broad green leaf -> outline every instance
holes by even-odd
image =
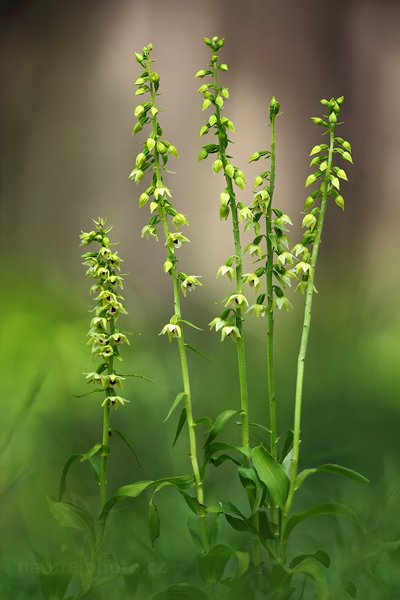
[[[49,497],[48,502],[50,510],[55,519],[59,522],[61,526],[79,530],[91,535],[94,536],[94,522],[92,516],[86,510],[79,506],[65,501],[58,501],[53,498]]]
[[[204,515],[206,511],[206,507],[204,505],[200,504],[198,500],[194,497],[186,493],[181,490],[178,490],[179,492],[186,502],[191,511],[198,516],[200,516]]]
[[[211,428],[207,439],[203,446],[204,448],[210,444],[216,438],[223,428],[224,426],[234,415],[239,413],[239,410],[228,409],[219,414]]]
[[[178,584],[174,584],[170,586],[163,591],[156,594],[151,597],[151,600],[207,600],[206,595],[199,589],[191,585],[184,583],[180,583]]]
[[[302,485],[306,478],[316,473],[323,472],[331,473],[353,479],[362,483],[369,483],[369,480],[361,474],[349,468],[334,464],[327,463],[316,468],[305,469],[298,475],[296,483],[296,489],[299,489]]]
[[[226,453],[224,453],[215,458],[211,458],[210,461],[216,468],[226,461],[229,460],[233,462],[240,467],[241,463],[239,459],[238,461],[234,456],[232,456]]]
[[[333,503],[326,503],[314,506],[307,510],[293,515],[289,519],[285,531],[285,539],[287,540],[295,527],[302,522],[310,518],[329,515],[336,516],[342,516],[358,524],[358,521],[356,516],[352,510],[346,506],[341,504],[331,502]]]
[[[238,453],[238,454],[247,458],[250,458],[250,453],[249,449],[242,447],[232,445],[227,443],[221,442],[213,442],[208,444],[205,448],[204,459],[204,464],[208,463],[213,455],[223,451],[233,451]]]
[[[179,418],[177,427],[172,447],[175,445],[186,421],[187,415],[185,406],[182,410]]]
[[[153,546],[160,534],[160,518],[158,510],[152,499],[151,499],[149,504],[148,519],[149,531],[151,542]]]
[[[317,594],[318,600],[328,600],[328,588],[326,574],[324,568],[319,561],[309,557],[302,562],[294,569],[295,572],[303,574],[309,577],[313,580]]]
[[[172,404],[166,417],[163,422],[166,422],[169,418],[173,412],[184,398],[185,398],[189,395],[185,392],[180,392],[175,398]]]
[[[139,496],[142,492],[151,487],[155,486],[161,490],[160,486],[170,485],[182,489],[192,488],[194,481],[193,475],[187,476],[178,476],[167,478],[163,478],[156,480],[144,480],[120,487],[117,491],[117,496],[122,497],[130,497],[134,498]]]
[[[132,453],[134,456],[136,460],[139,467],[141,466],[138,456],[132,445],[129,442],[125,436],[118,430],[114,428],[110,430],[111,432],[117,434],[117,435],[125,444]]]
[[[232,549],[225,545],[220,544],[211,548],[207,554],[202,554],[197,557],[197,559],[200,575],[204,582],[208,584],[213,584],[219,582],[222,578],[228,562],[232,555]]]
[[[234,517],[228,514],[225,514],[225,518],[227,522],[233,529],[237,531],[255,534],[257,533],[254,527],[248,519],[242,518]]]
[[[289,480],[283,468],[268,452],[268,451],[261,445],[252,450],[252,460],[256,471],[259,478],[267,487],[272,500],[276,505],[283,509],[285,505],[289,487]]]
[[[142,494],[143,491],[156,484],[156,480],[142,480],[131,484],[120,487],[117,491],[117,496],[124,497],[129,497],[133,498],[137,497]]]
[[[326,552],[318,549],[315,553],[311,554],[306,554],[300,555],[296,557],[292,560],[290,564],[290,568],[295,568],[306,559],[311,558],[321,563],[325,568],[329,568],[330,564],[330,557]]]

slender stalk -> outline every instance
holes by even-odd
[[[185,407],[189,439],[189,456],[193,472],[196,490],[196,496],[199,503],[204,506],[204,495],[203,484],[199,466],[196,435],[192,407],[190,381],[185,343],[184,340],[183,328],[181,328],[181,335],[177,338],[180,361],[183,386],[183,390],[185,394]],[[168,245],[168,257],[172,264],[170,272],[173,284],[174,314],[180,319],[181,313],[179,283],[174,252]],[[200,536],[204,554],[209,550],[209,543],[207,526],[204,514],[199,517]],[[167,214],[160,200],[158,208],[159,216],[163,226],[164,236],[167,243],[170,235]],[[157,185],[162,187],[162,179],[159,153],[156,146],[154,149],[154,167]],[[155,106],[155,92],[153,83],[151,81],[151,62],[149,57],[147,64],[150,80],[150,94],[152,106]],[[157,139],[158,132],[156,115],[153,115],[152,120],[154,139]]]
[[[225,168],[229,162],[226,155],[226,147],[227,141],[222,133],[221,118],[221,114],[219,106],[215,105],[216,112],[218,137],[219,143],[219,157],[222,163],[225,175],[226,185],[230,199],[230,204],[235,252],[235,281],[237,294],[242,294],[243,257],[239,227],[238,213],[236,201],[236,196],[233,188],[232,179],[226,174]],[[243,320],[240,308],[237,308],[235,319],[239,335],[236,342],[239,375],[241,418],[242,446],[248,449],[250,447],[249,424],[249,408],[245,349],[243,335]],[[215,60],[213,64],[213,73],[214,89],[216,96],[218,93],[217,64]]]
[[[269,421],[270,433],[270,445],[271,455],[277,460],[277,417],[274,366],[274,322],[273,299],[273,267],[274,255],[271,237],[272,231],[272,203],[275,186],[276,170],[275,137],[275,114],[271,119],[271,171],[269,191],[270,199],[267,209],[266,220],[266,242],[267,254],[266,273],[267,295],[267,364],[268,386]]]
[[[329,179],[332,167],[334,140],[334,127],[330,126],[330,140],[327,165],[322,188],[322,197],[317,226],[317,230],[313,247],[310,264],[311,268],[307,286],[303,326],[297,366],[295,405],[294,425],[293,454],[291,461],[290,482],[289,491],[282,517],[281,536],[281,551],[284,555],[285,550],[283,542],[287,520],[294,498],[296,488],[298,468],[301,426],[301,418],[303,387],[304,369],[308,343],[311,320],[314,285],[315,271],[325,216],[328,197],[328,191]]]
[[[100,476],[99,478],[100,488],[99,507],[101,512],[107,500],[107,464],[110,448],[109,441],[110,419],[110,403],[108,400],[103,408],[103,421],[102,444],[100,459]],[[108,360],[107,373],[109,375],[113,373],[113,355]],[[109,327],[110,331],[109,332],[111,336],[114,332],[115,328],[114,318],[111,318]],[[113,395],[113,390],[108,386],[105,391],[105,397],[107,398]]]
[[[226,188],[230,198],[230,207],[232,218],[232,225],[235,254],[235,274],[236,294],[243,294],[243,255],[240,235],[237,203],[231,177],[226,173],[226,168],[229,163],[226,153],[226,149],[228,141],[221,122],[221,109],[216,102],[215,107],[216,125],[218,134],[219,150],[219,157],[222,163],[226,184]],[[245,348],[243,332],[243,320],[241,307],[235,309],[235,324],[238,330],[239,334],[236,340],[239,379],[240,397],[241,435],[242,447],[250,449],[249,418],[249,405]],[[253,556],[255,568],[256,589],[260,589],[262,581],[262,555],[261,544],[257,534],[253,534],[252,539]],[[213,85],[216,98],[219,92],[218,79],[217,55],[213,53],[212,61],[213,67]],[[254,528],[258,533],[259,527],[259,516],[256,511],[251,518]],[[248,496],[249,503],[253,511],[255,500],[254,491],[249,491]],[[244,458],[244,464],[248,467],[248,459]]]

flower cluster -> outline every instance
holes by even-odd
[[[224,45],[224,40],[216,36],[212,38],[204,38],[204,42],[211,51],[211,59],[207,69],[198,71],[195,76],[202,79],[209,78],[209,82],[201,85],[197,91],[203,95],[203,111],[211,107],[214,112],[200,129],[200,138],[211,131],[215,134],[217,143],[205,144],[202,148],[198,157],[200,161],[213,154],[215,158],[212,167],[213,173],[223,172],[225,180],[225,187],[220,196],[220,218],[225,221],[231,214],[234,240],[236,252],[218,269],[217,277],[226,275],[231,280],[235,279],[236,285],[236,292],[225,299],[225,310],[215,319],[210,323],[210,327],[221,332],[221,342],[228,336],[235,341],[241,338],[241,323],[244,311],[248,306],[248,302],[243,293],[242,286],[243,280],[239,225],[239,221],[251,222],[253,218],[251,210],[242,203],[236,200],[235,187],[244,190],[246,183],[243,171],[231,162],[231,158],[227,153],[227,149],[230,142],[229,133],[235,131],[232,121],[223,115],[225,102],[229,97],[228,89],[218,84],[218,73],[228,71],[228,66],[224,63],[219,63],[218,52]]]
[[[202,285],[197,276],[177,272],[177,259],[174,252],[184,244],[189,243],[189,239],[178,229],[189,224],[185,216],[174,208],[171,201],[171,190],[164,184],[163,173],[167,171],[167,164],[170,156],[178,158],[177,148],[163,137],[163,132],[157,117],[159,110],[156,104],[156,99],[159,94],[160,77],[152,68],[151,52],[153,44],[149,44],[139,53],[135,53],[135,58],[143,70],[135,84],[137,88],[136,95],[141,96],[147,94],[148,99],[137,106],[135,110],[136,123],[133,129],[134,134],[138,133],[147,125],[151,125],[151,130],[143,146],[142,151],[136,156],[136,164],[129,177],[138,184],[142,180],[146,172],[152,172],[152,184],[140,195],[139,202],[140,208],[149,203],[151,219],[142,229],[142,237],[158,239],[158,224],[163,228],[168,256],[164,264],[164,272],[172,276],[173,280],[180,283],[182,294],[186,296],[187,291]],[[170,340],[174,338],[181,338],[180,316],[175,314],[167,325],[162,329],[161,334],[168,334]],[[169,218],[170,220],[175,231],[169,231]]]
[[[120,330],[117,324],[120,314],[127,314],[122,302],[123,298],[119,291],[123,286],[123,280],[120,273],[121,258],[112,249],[108,234],[112,227],[107,228],[104,219],[98,218],[95,222],[95,230],[80,235],[81,245],[86,246],[94,242],[99,244],[100,250],[83,254],[84,264],[88,267],[86,275],[96,281],[90,288],[90,293],[95,295],[96,303],[94,309],[95,316],[91,320],[88,335],[93,354],[102,361],[96,371],[85,374],[88,381],[102,387],[99,388],[105,391],[105,398],[101,406],[122,405],[128,401],[116,394],[115,389],[122,389],[124,377],[116,373],[113,364],[114,358],[121,360],[119,346],[123,344],[129,344],[126,334]]]
[[[328,114],[321,117],[313,117],[312,121],[323,128],[325,133],[330,133],[330,144],[320,144],[313,147],[310,153],[311,158],[310,167],[316,166],[317,170],[308,176],[305,184],[306,188],[315,184],[320,184],[306,199],[304,207],[306,212],[302,224],[305,231],[302,242],[296,245],[293,249],[295,256],[301,258],[296,266],[296,273],[300,280],[298,289],[304,293],[312,270],[311,261],[312,248],[319,230],[319,223],[322,207],[314,204],[323,197],[331,197],[342,210],[344,209],[344,199],[340,192],[341,180],[347,181],[347,175],[343,168],[333,165],[333,158],[336,153],[346,161],[352,163],[352,151],[350,143],[340,137],[335,137],[334,133],[339,118],[340,108],[344,100],[343,96],[336,99],[334,97],[330,100],[322,99],[321,104],[327,108]]]
[[[254,152],[249,160],[250,163],[258,161],[262,158],[270,160],[270,168],[263,171],[255,178],[254,185],[255,190],[251,206],[252,220],[248,222],[247,229],[254,229],[255,239],[243,250],[255,258],[255,263],[265,263],[253,273],[246,274],[245,280],[258,289],[259,279],[262,275],[266,275],[268,291],[257,296],[256,303],[249,307],[249,311],[257,316],[264,316],[267,311],[272,311],[275,307],[288,310],[291,305],[285,294],[286,288],[291,285],[291,281],[295,274],[293,267],[294,259],[289,249],[288,226],[293,224],[290,217],[272,205],[275,183],[275,122],[280,110],[280,103],[273,97],[269,105],[269,119],[272,130],[271,149]],[[261,232],[261,224],[264,220],[265,224],[265,232]],[[267,246],[265,252],[261,246],[262,242]]]

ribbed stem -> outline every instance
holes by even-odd
[[[237,294],[242,294],[242,286],[243,260],[239,226],[238,213],[236,202],[236,198],[231,178],[226,174],[225,169],[228,163],[226,152],[226,141],[222,134],[221,116],[220,109],[217,104],[215,107],[216,111],[218,138],[219,142],[219,157],[222,162],[226,181],[226,186],[230,199],[230,206],[232,218],[232,223],[235,254],[235,281]],[[244,340],[243,335],[243,321],[241,309],[237,307],[235,319],[239,335],[236,342],[239,377],[240,395],[242,442],[242,446],[246,448],[250,448],[249,424],[248,391]],[[218,94],[217,63],[213,63],[214,77],[214,90],[216,95]]]
[[[282,517],[281,536],[281,557],[285,552],[285,532],[288,516],[293,503],[296,488],[298,468],[301,427],[301,418],[303,387],[304,369],[308,343],[311,320],[314,289],[315,270],[318,256],[327,204],[329,180],[332,167],[334,139],[334,127],[330,126],[330,142],[328,154],[327,168],[325,174],[322,191],[322,197],[317,226],[317,230],[313,247],[310,266],[311,266],[306,295],[302,333],[297,365],[295,405],[293,449],[293,455],[291,460],[290,483],[288,496]]]
[[[271,170],[269,191],[270,197],[266,217],[266,242],[267,254],[266,273],[267,295],[267,364],[268,386],[269,421],[270,433],[270,448],[272,456],[277,460],[277,418],[276,399],[274,369],[274,323],[273,300],[273,268],[274,254],[271,237],[272,231],[272,203],[275,186],[276,167],[275,144],[275,116],[271,120]]]
[[[196,496],[199,503],[204,506],[204,495],[203,484],[199,466],[196,435],[192,408],[190,382],[186,350],[183,329],[181,326],[181,336],[177,339],[180,361],[183,386],[183,390],[185,394],[185,408],[189,439],[189,456],[193,472],[196,490]],[[180,319],[181,313],[179,283],[174,252],[168,245],[170,233],[167,214],[163,205],[162,198],[159,203],[158,213],[163,226],[164,235],[168,250],[168,257],[172,265],[170,272],[173,284],[174,314]],[[203,552],[206,553],[209,549],[209,543],[207,526],[204,514],[199,517],[200,538],[202,543]],[[162,187],[162,179],[159,152],[158,154],[157,144],[154,149],[154,166],[157,185]],[[153,133],[156,141],[158,136],[156,115],[152,119]],[[150,93],[152,106],[155,106],[155,91],[152,83],[150,83]],[[148,72],[151,80],[151,62],[149,58],[148,63]]]
[[[272,115],[271,120],[271,169],[269,191],[269,202],[266,213],[266,247],[267,251],[266,272],[267,302],[267,375],[268,381],[267,385],[268,395],[269,420],[270,436],[270,448],[271,454],[276,461],[278,459],[277,446],[278,441],[277,432],[277,414],[275,380],[274,357],[274,319],[273,302],[274,298],[273,285],[273,274],[274,252],[272,241],[272,205],[275,186],[276,171],[275,126],[276,115]],[[271,508],[271,518],[274,534],[278,539],[279,533],[279,520],[278,509],[272,505]]]
[[[110,419],[110,404],[108,400],[103,408],[103,420],[102,445],[100,459],[100,475],[99,479],[100,489],[99,507],[101,512],[107,500],[107,464],[110,447],[109,441]],[[107,373],[109,375],[113,373],[113,355],[108,360]],[[110,321],[109,330],[109,335],[113,334],[115,330],[115,322],[113,316]],[[107,398],[113,395],[113,391],[109,386],[105,391],[105,397]]]
[[[235,193],[233,187],[232,180],[227,174],[225,169],[229,161],[226,154],[227,139],[223,132],[221,120],[221,112],[219,107],[216,103],[215,111],[219,145],[219,157],[223,166],[227,190],[230,198],[230,207],[232,218],[232,226],[235,254],[235,281],[237,294],[242,294],[243,256],[240,235],[238,212]],[[237,308],[235,312],[235,322],[239,335],[236,340],[239,379],[240,397],[241,435],[242,447],[250,449],[249,418],[249,408],[245,346],[244,342],[242,308]],[[253,559],[255,567],[256,589],[260,589],[262,572],[262,557],[261,542],[256,534],[252,536]],[[213,80],[215,97],[218,95],[217,63],[215,59],[213,63]],[[252,517],[252,523],[257,533],[259,528],[259,517],[256,512]],[[253,510],[255,498],[253,492],[248,492],[248,497],[251,508]],[[244,465],[248,466],[248,459],[244,458]]]

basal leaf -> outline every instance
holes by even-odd
[[[295,572],[303,574],[309,577],[313,580],[315,587],[317,595],[318,600],[328,600],[328,588],[326,574],[324,568],[319,561],[312,558],[308,557],[297,566],[294,570]]]
[[[77,505],[63,501],[59,501],[49,497],[48,502],[50,510],[55,519],[59,522],[61,526],[82,531],[94,537],[94,522],[92,516],[83,508]]]
[[[252,450],[252,458],[255,469],[259,478],[266,486],[273,502],[282,509],[284,508],[286,501],[289,485],[289,480],[283,468],[269,453],[262,445]]]
[[[208,584],[215,584],[221,580],[228,562],[232,555],[232,551],[228,546],[220,544],[211,548],[207,554],[202,554],[197,557],[197,559],[200,575],[204,582]]]

